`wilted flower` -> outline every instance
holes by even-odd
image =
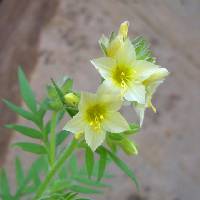
[[[146,89],[146,93],[145,104],[141,104],[136,102],[133,102],[133,107],[135,108],[136,112],[140,119],[140,126],[142,125],[144,117],[145,109],[148,108],[152,108],[153,111],[156,112],[156,109],[152,103],[152,97],[158,86],[163,82],[165,78],[169,73],[165,68],[159,68],[159,70],[148,78],[148,79],[143,82],[143,85],[144,83]]]
[[[95,151],[97,147],[101,145],[105,139],[106,133],[107,131],[116,133],[128,130],[129,126],[127,122],[118,111],[120,109],[122,102],[120,96],[112,93],[105,88],[102,84],[98,89],[97,94],[83,92],[81,95],[81,99],[78,106],[79,110],[78,114],[73,117],[66,125],[64,129],[76,134],[79,133],[83,133],[87,144],[90,146],[93,151]]]

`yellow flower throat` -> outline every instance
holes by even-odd
[[[134,78],[134,74],[137,73],[132,69],[134,68],[128,67],[121,67],[117,66],[113,71],[112,73],[112,77],[114,81],[116,84],[124,89],[126,89],[129,85],[133,79]]]
[[[86,114],[86,118],[89,123],[90,126],[96,131],[100,130],[101,128],[102,122],[105,118],[105,108],[104,106],[99,104],[96,104],[92,106],[87,109]]]

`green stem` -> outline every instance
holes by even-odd
[[[55,160],[55,153],[56,139],[56,135],[55,131],[56,127],[57,113],[55,112],[53,112],[52,117],[51,123],[50,138],[50,162],[51,166],[54,164]]]
[[[38,200],[42,195],[45,191],[48,185],[56,173],[60,168],[66,160],[72,153],[73,151],[76,147],[78,143],[76,139],[73,139],[71,142],[71,143],[68,148],[66,148],[60,157],[50,170],[43,182],[40,186],[37,192],[36,193],[35,198],[34,196],[33,200]]]

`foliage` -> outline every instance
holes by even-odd
[[[51,155],[50,148],[51,143],[50,138],[51,127],[52,123],[51,119],[44,121],[48,111],[55,112],[56,114],[56,126],[59,126],[60,122],[63,118],[66,111],[71,117],[76,113],[77,108],[73,108],[66,105],[61,96],[69,92],[72,92],[72,83],[71,79],[65,79],[64,85],[59,86],[52,80],[53,84],[48,87],[48,97],[41,102],[37,102],[29,84],[21,67],[19,70],[19,76],[20,90],[24,101],[27,106],[27,108],[20,107],[7,100],[3,100],[6,105],[20,116],[33,123],[31,127],[26,125],[18,124],[11,124],[5,125],[5,127],[14,130],[28,138],[32,138],[32,142],[21,141],[13,144],[13,148],[19,148],[27,152],[35,154],[39,156],[32,164],[28,171],[24,170],[20,160],[17,156],[15,162],[16,185],[17,187],[15,192],[11,193],[10,185],[8,181],[6,170],[1,169],[0,178],[0,197],[3,199],[15,200],[26,199],[31,199],[35,192],[36,192],[44,179],[40,177],[45,177],[49,171],[50,165],[50,159]],[[56,173],[56,175],[46,191],[40,199],[47,200],[61,199],[70,200],[77,199],[75,200],[87,199],[79,197],[82,194],[86,195],[91,194],[101,194],[103,188],[112,186],[100,180],[110,178],[114,177],[106,171],[106,167],[110,164],[112,159],[125,173],[129,174],[131,172],[125,167],[120,166],[127,166],[118,158],[113,156],[112,152],[105,148],[98,148],[97,152],[92,152],[91,150],[83,140],[80,140],[78,148],[85,150],[85,163],[82,163],[82,167],[80,169],[77,160],[77,153],[74,153]],[[64,130],[56,131],[55,140],[56,150],[55,154],[58,157],[65,147],[66,141],[71,142],[70,133]],[[130,125],[131,129],[121,134],[124,135],[128,135],[136,132],[140,129],[136,124]],[[56,107],[56,109],[52,110],[52,100],[60,101],[61,105]],[[109,139],[117,146],[115,139]],[[131,174],[132,177],[135,183],[135,175]],[[31,103],[27,99],[34,98]],[[65,90],[61,90],[61,88],[65,88]]]

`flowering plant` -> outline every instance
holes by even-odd
[[[10,124],[5,126],[35,140],[35,142],[16,142],[13,146],[37,155],[37,159],[33,162],[29,170],[25,173],[20,160],[17,156],[15,161],[16,175],[16,190],[14,194],[10,191],[9,183],[5,169],[1,169],[0,178],[0,199],[7,200],[32,199],[35,200],[60,200],[87,199],[80,196],[88,194],[94,194],[102,192],[103,187],[109,187],[105,179],[113,176],[107,170],[107,166],[112,163],[116,164],[124,173],[130,177],[135,184],[137,189],[139,188],[138,182],[134,173],[120,158],[118,154],[120,150],[129,155],[134,155],[138,154],[137,146],[130,136],[138,132],[143,122],[145,109],[151,107],[155,112],[156,110],[151,101],[153,95],[159,84],[163,82],[168,73],[167,69],[163,68],[156,64],[155,58],[152,55],[147,42],[143,37],[138,37],[133,40],[128,37],[128,29],[129,23],[126,21],[120,25],[118,33],[112,33],[109,38],[103,35],[98,42],[104,55],[105,56],[91,60],[92,65],[97,69],[102,78],[102,82],[95,93],[73,91],[73,80],[69,78],[64,78],[62,82],[57,83],[52,79],[51,84],[47,86],[47,96],[41,102],[37,102],[30,86],[21,67],[18,72],[20,91],[22,97],[28,109],[17,106],[7,100],[3,100],[8,107],[22,117],[34,124],[30,127],[18,124]],[[139,125],[135,123],[128,123],[119,110],[128,103],[136,112],[139,117]],[[71,118],[64,127],[60,127],[60,122],[63,121],[67,113]],[[78,159],[80,152],[84,152],[84,159]],[[48,113],[52,114],[50,119]]]

